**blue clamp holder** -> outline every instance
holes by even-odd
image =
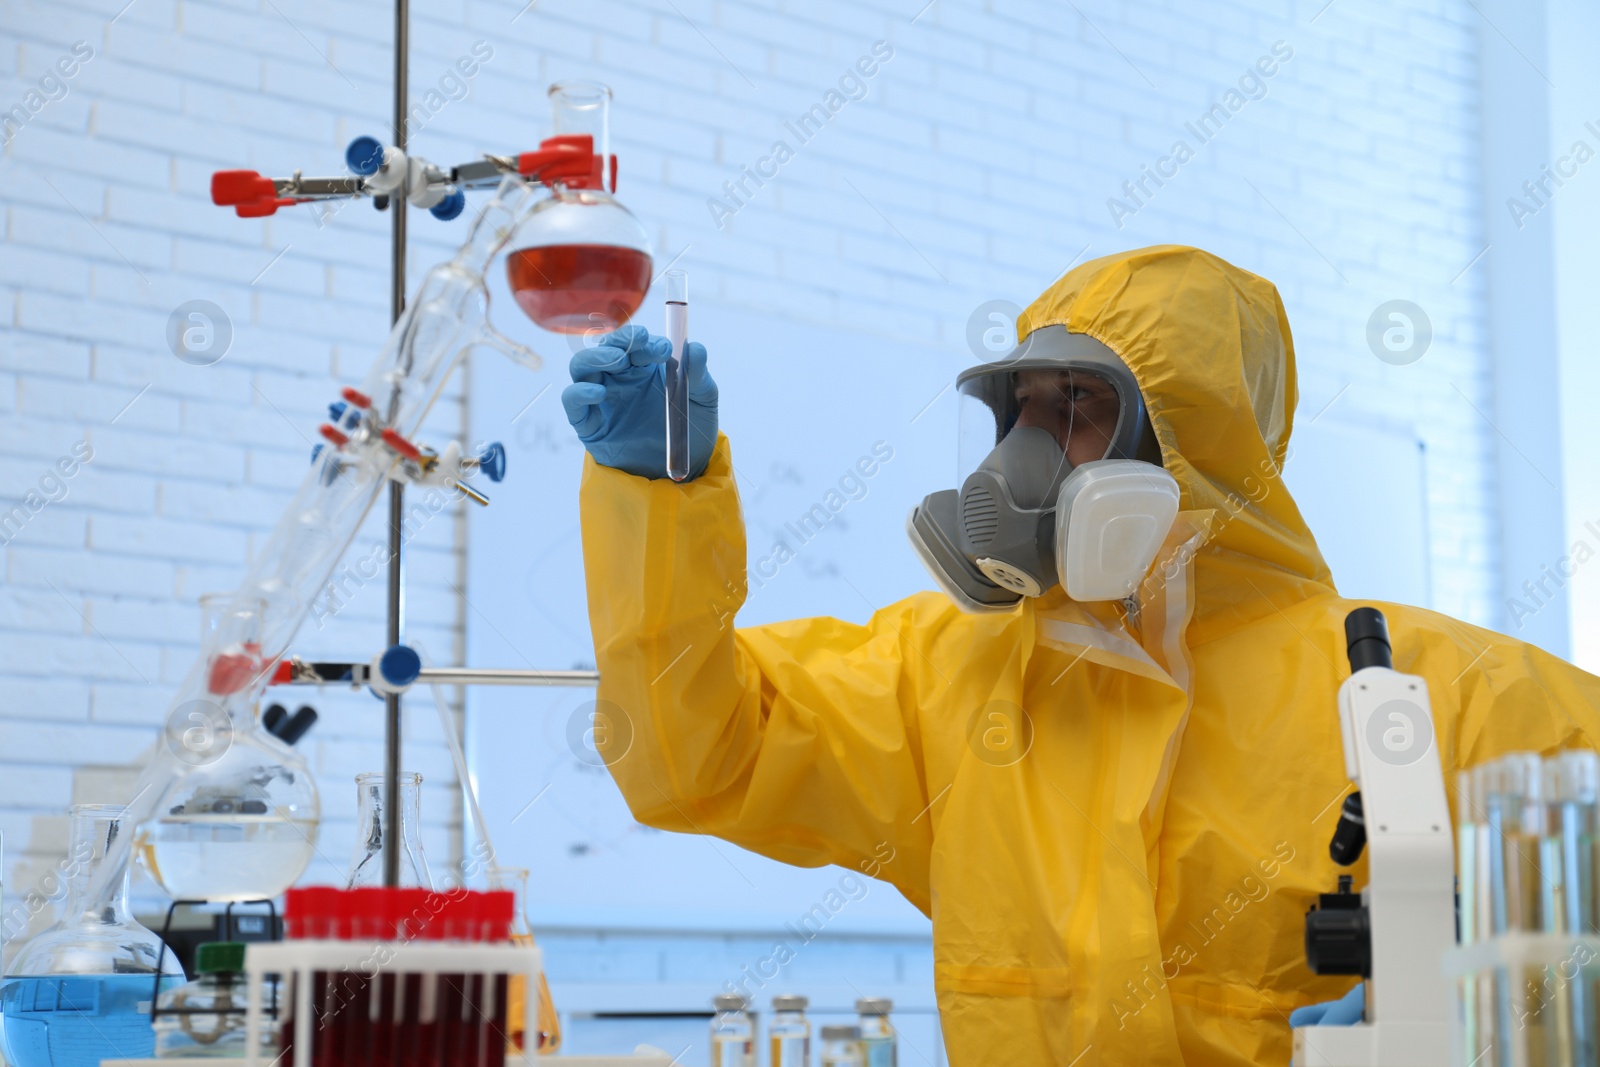
[[[384,146],[374,137],[363,135],[352,140],[346,150],[345,157],[347,165],[352,173],[362,176],[370,176],[378,172],[383,162]]]
[[[415,650],[400,643],[389,648],[377,658],[377,677],[372,680],[376,685],[381,678],[380,688],[398,692],[407,688],[415,682],[420,675],[422,667],[421,658]]]
[[[491,482],[500,483],[505,476],[506,468],[506,451],[502,443],[497,441],[489,443],[478,455],[479,469],[488,477]]]

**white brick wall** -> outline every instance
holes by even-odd
[[[1482,247],[1474,82],[1477,29],[1470,5],[1418,0],[1263,0],[1248,2],[977,0],[869,0],[542,0],[415,0],[412,87],[420,95],[479,39],[495,48],[464,101],[451,101],[413,138],[416,151],[443,162],[527,147],[546,132],[543,87],[560,77],[597,77],[614,86],[623,195],[669,258],[688,246],[698,288],[734,304],[962,350],[968,313],[995,295],[1024,303],[1077,259],[1158,241],[1200,244],[1277,282],[1297,330],[1303,413],[1358,425],[1411,428],[1426,441],[1435,606],[1477,622],[1493,618],[1495,542],[1491,432],[1472,406],[1489,411],[1482,271],[1466,268]],[[231,585],[303,471],[311,428],[338,385],[359,378],[386,330],[387,217],[357,203],[323,226],[304,208],[253,222],[208,205],[208,175],[219,167],[338,174],[349,138],[387,129],[389,11],[377,0],[0,0],[0,107],[18,100],[76,40],[96,54],[0,155],[0,497],[20,497],[76,439],[92,441],[95,457],[4,551],[7,584],[0,608],[0,810],[14,885],[58,851],[61,808],[146,743],[194,649],[195,596]],[[330,809],[321,874],[344,863],[351,775],[378,764],[379,707],[356,695],[317,699],[326,718],[307,742]],[[1280,39],[1294,59],[1120,231],[1105,204]],[[878,39],[893,42],[895,58],[720,231],[706,201],[756,159]],[[459,523],[439,520],[424,530],[411,557],[411,628],[440,657],[455,654],[465,611],[450,587],[461,564]],[[195,297],[223,305],[236,327],[232,352],[213,367],[185,366],[163,346],[170,309]],[[1434,350],[1412,367],[1388,367],[1365,350],[1370,310],[1395,296],[1418,301],[1434,321]],[[407,761],[429,774],[429,846],[447,855],[460,818],[425,705]],[[327,630],[306,633],[305,652],[366,654],[381,635],[382,592],[376,583]],[[454,244],[462,228],[413,215],[412,278]],[[432,419],[439,437],[462,424],[458,393]]]

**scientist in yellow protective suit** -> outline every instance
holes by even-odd
[[[1297,397],[1290,326],[1274,286],[1199,249],[1163,246],[1103,258],[1073,269],[1023,312],[1014,356],[961,374],[960,393],[990,422],[980,457],[959,490],[933,494],[911,515],[911,538],[946,592],[918,594],[878,611],[865,627],[825,617],[736,630],[729,623],[745,592],[746,542],[727,438],[719,436],[702,474],[680,485],[662,477],[661,342],[634,328],[575,358],[566,410],[589,450],[581,491],[583,542],[601,698],[632,738],[609,764],[636,818],[659,829],[715,835],[769,857],[804,866],[835,864],[889,881],[932,919],[938,1000],[951,1064],[1287,1064],[1292,1010],[1346,993],[1352,980],[1314,977],[1304,964],[1303,915],[1337,877],[1327,846],[1347,791],[1334,694],[1348,672],[1342,624],[1349,610],[1281,478]],[[1419,609],[1385,604],[1397,669],[1427,677],[1446,772],[1511,751],[1594,745],[1600,736],[1600,681],[1529,645]],[[716,395],[700,346],[690,346],[690,398],[699,430],[714,435]]]

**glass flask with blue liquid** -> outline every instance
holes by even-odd
[[[103,1059],[149,1058],[155,1045],[149,1010],[155,991],[158,960],[162,961],[161,989],[182,984],[185,975],[171,953],[161,954],[159,937],[133,919],[128,909],[128,876],[125,865],[106,900],[89,900],[89,889],[109,850],[126,858],[126,849],[111,849],[126,830],[122,806],[82,805],[72,808],[70,846],[64,869],[70,890],[61,920],[23,946],[8,967],[0,991],[6,1061],[12,1067],[97,1067]]]

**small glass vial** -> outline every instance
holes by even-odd
[[[196,957],[197,979],[161,994],[154,1024],[156,1058],[243,1058],[247,1055],[246,1032],[246,980],[243,973],[245,945],[237,942],[215,942],[199,945]],[[272,1027],[263,1027],[261,1053],[270,1059],[277,1053],[271,1043]]]
[[[827,1025],[821,1029],[822,1042],[821,1067],[865,1067],[862,1052],[861,1030],[860,1026]]]
[[[722,994],[713,998],[713,1005],[716,1011],[711,1024],[710,1067],[755,1067],[754,1024],[747,1010],[749,1002],[745,996],[736,994]]]
[[[810,1051],[811,1024],[804,1013],[808,1005],[808,997],[797,995],[779,995],[772,998],[773,1017],[769,1027],[771,1050],[770,1067],[810,1067]]]
[[[897,1050],[895,1033],[888,1017],[894,1008],[891,998],[859,998],[855,1004],[861,1036],[862,1060],[864,1067],[897,1067]]]

